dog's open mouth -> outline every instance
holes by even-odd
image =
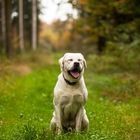
[[[75,68],[73,69],[68,71],[68,72],[73,78],[77,79],[80,75],[81,71],[80,68]]]

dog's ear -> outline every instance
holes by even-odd
[[[85,59],[83,59],[84,67],[87,68],[87,64]]]
[[[87,64],[85,59],[83,55],[83,54],[80,53],[81,56],[83,60],[84,67],[87,68]]]
[[[61,57],[59,60],[59,63],[61,70],[64,66],[64,57]]]

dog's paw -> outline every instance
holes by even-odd
[[[58,126],[56,129],[56,134],[60,135],[61,134],[61,130]]]
[[[72,132],[72,128],[70,127],[68,127],[68,132]]]

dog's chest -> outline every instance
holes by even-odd
[[[63,94],[61,97],[60,101],[61,105],[68,105],[66,104],[75,105],[82,105],[84,102],[84,95],[81,93],[77,91],[74,91],[68,92],[67,91],[64,93]]]
[[[67,120],[73,120],[75,117],[77,113],[80,108],[84,103],[84,94],[78,91],[79,90],[75,90],[70,92],[69,91],[65,91],[61,97],[60,101],[60,105],[62,110],[63,118],[65,118]]]

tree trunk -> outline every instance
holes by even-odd
[[[2,39],[3,47],[4,49],[2,50],[5,50],[7,45],[6,40],[6,23],[5,10],[5,0],[2,0],[1,3],[2,4],[1,7],[2,7],[1,11],[2,17],[1,15],[2,19]]]
[[[107,40],[105,36],[99,36],[98,38],[97,47],[98,53],[101,54],[104,50],[106,46],[106,42]]]
[[[24,27],[23,14],[23,0],[19,0],[19,37],[20,51],[23,52],[24,50]]]
[[[37,0],[32,0],[32,49],[35,50],[36,50],[37,46]]]
[[[11,37],[11,0],[2,0],[5,1],[5,23],[4,27],[6,24],[5,33],[6,33],[5,36],[5,44],[6,46],[5,51],[8,57],[10,57],[12,52],[12,48]]]

